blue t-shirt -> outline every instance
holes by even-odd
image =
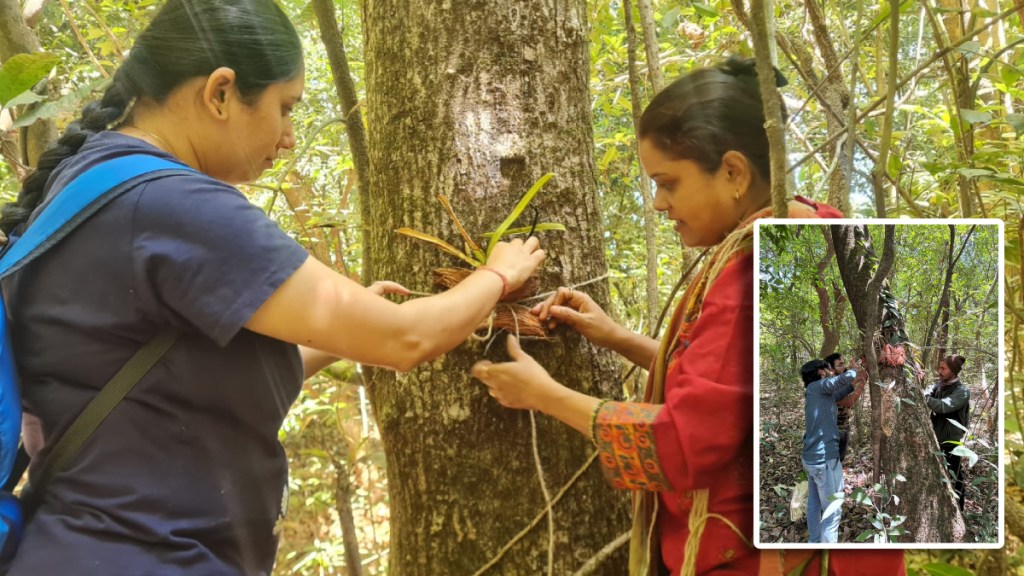
[[[118,369],[163,327],[173,324],[185,333],[86,442],[71,468],[53,479],[25,535],[9,575],[270,574],[277,548],[276,524],[286,508],[287,461],[277,433],[302,384],[303,372],[298,347],[243,329],[252,314],[307,258],[306,252],[233,187],[199,173],[172,176],[137,186],[109,204],[53,248],[4,283],[25,412],[39,417],[47,445],[51,445]],[[55,193],[83,171],[104,160],[139,152],[173,158],[141,141],[112,131],[91,135],[78,154],[62,163],[49,181],[49,193]],[[45,447],[30,469],[30,478],[49,451]]]
[[[836,401],[841,400],[854,391],[853,383],[856,377],[856,370],[850,369],[842,374],[818,380],[805,386],[805,433],[803,439],[802,460],[810,465],[823,464],[828,460],[839,459],[839,441],[840,435],[837,424],[837,410]]]

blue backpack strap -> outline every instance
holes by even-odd
[[[193,169],[176,162],[146,154],[134,154],[107,161],[85,171],[62,189],[47,203],[21,236],[15,239],[0,259],[0,280],[14,273],[61,240],[79,225],[116,197],[142,183],[174,174],[195,173]],[[0,486],[8,482],[18,451],[21,432],[21,403],[5,308],[0,293]]]
[[[38,255],[59,241],[110,201],[126,191],[147,181],[163,177],[173,173],[194,173],[195,171],[180,163],[146,154],[135,154],[114,159],[100,164],[84,172],[67,185],[46,205],[23,234],[9,248],[0,260],[0,280],[18,270]]]

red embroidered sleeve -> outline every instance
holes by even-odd
[[[662,406],[650,404],[622,402],[606,402],[596,415],[594,440],[598,448],[602,469],[608,482],[616,489],[663,491],[670,489],[655,448],[653,424]]]

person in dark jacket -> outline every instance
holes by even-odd
[[[931,418],[936,437],[945,456],[958,498],[958,505],[962,512],[964,507],[964,487],[960,456],[953,454],[953,450],[960,444],[968,425],[970,408],[970,393],[966,386],[961,383],[958,376],[965,362],[964,357],[959,355],[948,355],[939,362],[938,372],[940,381],[934,384],[925,394],[926,403],[932,413]]]

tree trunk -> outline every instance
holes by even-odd
[[[807,77],[810,86],[821,87],[816,92],[818,100],[826,112],[827,133],[830,139],[844,132],[849,132],[847,138],[856,139],[856,131],[849,131],[847,124],[851,98],[850,92],[852,88],[846,86],[842,72],[841,62],[824,15],[824,6],[815,1],[804,3],[819,53],[824,64],[824,76],[820,81],[815,71],[817,67],[800,39],[793,39],[787,43],[793,50],[800,64],[799,68]],[[828,202],[848,216],[851,210],[849,198],[850,194],[852,161],[850,155],[853,149],[852,141],[848,146],[839,140],[826,148],[830,164],[828,180]],[[800,53],[807,53],[802,58]]]
[[[658,269],[657,221],[653,205],[653,192],[651,188],[651,178],[640,169],[640,177],[646,257],[646,281],[647,313],[645,319],[645,326],[654,326],[659,312]],[[624,0],[623,9],[627,41],[628,69],[632,114],[635,134],[639,134],[643,106],[641,95],[641,82],[638,69],[636,33],[632,15],[632,0]],[[654,92],[660,91],[651,75],[652,82],[655,86]],[[639,160],[639,140],[636,144],[637,157]],[[654,56],[657,63],[657,52],[655,48]],[[657,76],[660,81],[660,71]],[[652,58],[649,52],[648,59]],[[649,67],[655,66],[649,63]]]
[[[335,86],[342,108],[341,112],[345,122],[350,152],[352,156],[359,190],[360,216],[363,222],[369,222],[368,201],[370,191],[368,174],[369,165],[366,134],[356,89],[345,52],[342,33],[338,25],[333,0],[312,0],[312,4],[322,39],[327,55]],[[363,269],[361,274],[363,283],[369,283],[373,278],[368,272],[372,266],[373,259],[366,236],[366,228],[363,227],[359,238],[363,244]]]
[[[494,229],[535,181],[548,171],[557,175],[533,201],[542,220],[564,223],[569,232],[543,236],[548,259],[540,278],[543,289],[590,280],[606,273],[593,156],[592,120],[590,115],[587,11],[583,0],[514,1],[502,4],[416,0],[372,0],[366,3],[366,54],[371,188],[377,192],[369,200],[369,243],[374,252],[373,277],[396,280],[415,290],[429,290],[432,268],[454,264],[451,258],[420,242],[393,234],[402,225],[455,241],[454,228],[435,195],[445,194],[468,229],[475,234]],[[532,451],[530,414],[500,408],[468,374],[473,362],[485,356],[503,360],[504,335],[487,351],[482,343],[468,344],[431,363],[404,374],[373,370],[370,391],[387,455],[392,523],[391,569],[394,575],[475,574],[509,542],[510,550],[486,574],[571,574],[628,527],[627,495],[607,489],[596,466],[590,466],[554,507],[554,565],[548,566],[549,534],[541,525],[513,543],[517,534],[545,509]],[[591,395],[621,397],[617,361],[565,331],[546,342],[525,342],[525,347],[560,381]],[[559,422],[537,415],[538,448],[549,493],[556,494],[586,462],[592,449],[584,438]],[[604,562],[597,573],[620,575],[626,570],[624,549]],[[586,288],[601,305],[609,304],[606,281]]]
[[[4,62],[18,54],[38,52],[41,48],[36,35],[26,24],[21,3],[17,0],[0,0],[0,59]],[[54,122],[50,119],[42,119],[21,130],[20,163],[26,166],[35,167],[39,157],[51,143],[57,139],[58,135]],[[15,173],[21,173],[20,167],[15,166]]]
[[[886,104],[879,141],[879,153],[872,172],[872,182],[874,191],[876,210],[875,216],[879,218],[887,217],[886,205],[887,195],[885,184],[885,176],[888,172],[888,159],[890,154],[898,77],[899,39],[899,0],[889,0],[890,11],[889,22],[888,65],[886,77],[886,89],[885,94]]]
[[[752,0],[750,19],[760,90],[770,151],[772,208],[776,218],[785,218],[788,214],[787,166],[785,138],[785,124],[782,119],[781,107],[782,100],[776,85],[776,81],[772,48],[775,36],[774,14],[771,0]]]
[[[840,330],[846,298],[840,290],[833,290],[835,297],[835,303],[834,307],[824,279],[825,272],[834,257],[834,249],[831,237],[827,229],[822,226],[820,229],[824,237],[826,245],[826,253],[816,265],[815,289],[819,303],[819,321],[823,334],[823,338],[818,357],[823,358],[835,352],[840,340]]]
[[[952,277],[955,243],[955,225],[948,225],[950,231],[948,245],[948,254],[946,260],[947,266],[943,288],[940,297],[939,301],[925,336],[925,342],[923,360],[925,366],[930,367],[937,363],[932,361],[933,356],[932,349],[934,343],[939,340],[935,335],[935,330],[943,309],[945,305],[948,305],[948,292]],[[942,357],[941,353],[938,358]]]
[[[964,251],[974,230],[974,225],[968,230],[959,249],[954,256],[955,238],[955,225],[948,225],[950,230],[945,278],[940,300],[927,332],[924,355],[924,366],[932,366],[945,356],[945,349],[948,332],[950,288],[955,267]],[[937,346],[938,354],[933,356],[930,351]],[[939,333],[935,334],[936,326],[941,316],[941,322],[938,326]]]
[[[359,541],[355,524],[352,502],[354,494],[353,485],[349,463],[345,458],[349,450],[341,450],[342,457],[334,459],[335,473],[335,508],[338,514],[343,537],[344,555],[347,576],[362,576],[362,560],[359,548]],[[349,448],[346,444],[344,448]]]
[[[885,240],[882,257],[875,256],[869,231],[866,226],[832,225],[831,229],[840,273],[859,328],[863,336],[863,351],[867,359],[865,366],[869,373],[874,481],[886,483],[899,498],[899,504],[888,506],[883,512],[908,517],[903,525],[909,536],[893,537],[893,541],[934,542],[960,542],[965,534],[964,522],[951,493],[942,480],[945,476],[944,459],[934,454],[940,450],[931,425],[928,411],[921,399],[920,391],[904,378],[904,367],[879,363],[880,342],[891,342],[891,332],[899,332],[903,325],[883,326],[880,334],[882,293],[886,279],[893,266],[895,248],[894,225],[885,226]],[[898,474],[906,478],[906,482],[891,482]]]
[[[659,49],[659,45],[651,0],[637,0],[638,11],[640,16],[641,28],[643,33],[649,76],[652,88],[652,93],[656,94],[662,90],[665,85],[664,78],[661,69]]]
[[[945,461],[932,427],[927,408],[922,404],[920,391],[911,380],[905,379],[903,367],[883,366],[880,371],[880,383],[895,382],[895,387],[884,394],[893,398],[907,399],[915,403],[886,402],[884,410],[898,413],[884,416],[892,419],[891,435],[885,438],[885,449],[882,453],[881,470],[885,479],[891,481],[898,473],[906,478],[907,482],[897,482],[892,490],[900,499],[899,504],[882,509],[889,514],[908,516],[903,526],[909,533],[905,536],[891,538],[895,542],[955,543],[963,541],[966,534],[965,524],[952,491],[943,480],[946,476]]]

